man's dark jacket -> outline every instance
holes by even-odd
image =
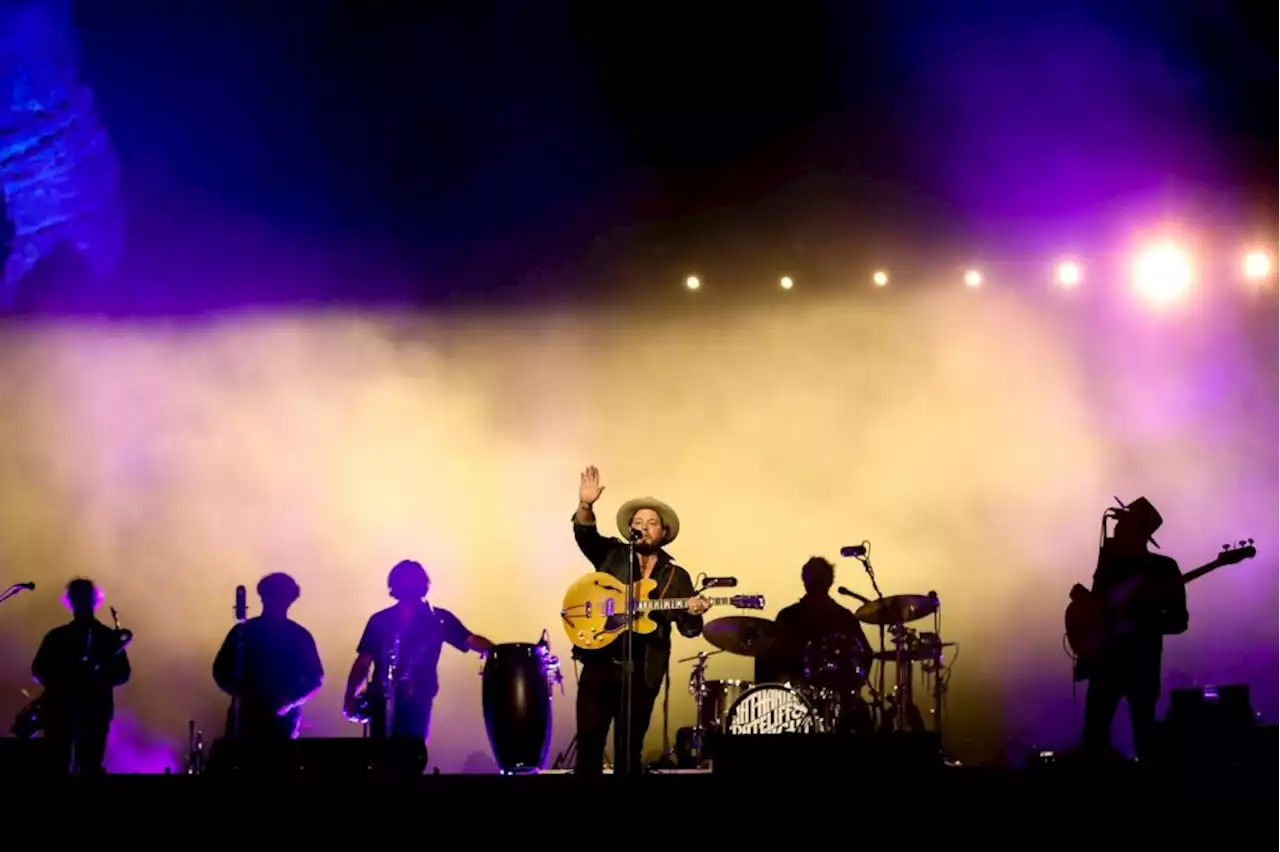
[[[685,610],[650,612],[658,627],[654,633],[643,636],[637,634],[633,640],[636,669],[644,673],[644,683],[653,688],[660,686],[669,664],[671,645],[671,625],[673,621],[682,635],[692,638],[701,634],[704,619]],[[574,520],[574,532],[579,548],[597,571],[607,573],[624,581],[627,576],[629,549],[627,544],[619,539],[601,536],[595,524],[583,525]],[[656,565],[650,577],[657,583],[653,598],[687,599],[694,596],[695,590],[689,572],[674,563],[666,551],[659,551]],[[622,636],[607,647],[596,650],[576,650],[574,655],[586,665],[621,665],[625,643]],[[636,579],[640,579],[638,565]]]

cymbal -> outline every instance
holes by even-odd
[[[909,623],[931,615],[938,609],[939,603],[936,596],[914,595],[895,595],[866,603],[855,612],[856,618],[865,623],[876,625],[889,625]]]
[[[705,623],[702,636],[712,645],[730,653],[752,657],[758,656],[768,650],[778,637],[775,622],[763,618],[748,616],[726,616]]]

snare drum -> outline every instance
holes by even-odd
[[[702,688],[699,724],[705,730],[723,731],[730,709],[738,699],[752,688],[753,683],[741,680],[710,680],[703,683]],[[695,700],[699,699],[695,694]]]
[[[737,699],[729,710],[726,726],[727,733],[738,735],[779,734],[796,733],[814,733],[819,730],[818,717],[809,701],[796,689],[788,684],[761,684],[748,690]]]

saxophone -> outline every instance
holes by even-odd
[[[369,724],[375,712],[383,712],[388,723],[391,718],[397,682],[402,679],[399,663],[402,629],[396,633],[385,665],[383,669],[380,683],[381,705],[371,694],[372,683],[368,683],[356,696],[355,712],[347,717],[350,722],[365,725]]]

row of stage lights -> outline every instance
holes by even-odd
[[[1190,289],[1195,277],[1195,267],[1189,252],[1172,243],[1165,243],[1153,247],[1139,254],[1133,264],[1133,283],[1138,292],[1156,301],[1172,301],[1184,296]],[[1260,284],[1271,277],[1274,267],[1270,254],[1262,250],[1252,250],[1243,255],[1240,270],[1246,280]],[[1054,278],[1058,286],[1069,289],[1079,286],[1084,280],[1083,266],[1074,260],[1063,260],[1055,267]],[[967,287],[976,288],[983,286],[984,277],[980,269],[972,268],[965,271],[962,280]],[[875,287],[886,287],[890,280],[888,272],[884,270],[875,270],[870,278]],[[703,284],[697,275],[690,275],[684,281],[688,290],[699,290]],[[794,278],[784,275],[778,282],[781,289],[789,291],[795,287]]]

